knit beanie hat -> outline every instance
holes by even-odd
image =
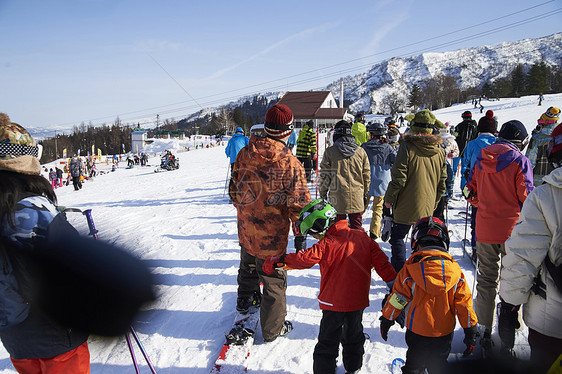
[[[560,124],[551,132],[551,138],[548,149],[548,158],[550,162],[556,164],[555,167],[559,167],[562,160],[562,124]]]
[[[538,121],[539,124],[555,124],[558,122],[560,115],[560,109],[555,107],[549,107],[545,113],[543,113]]]
[[[280,104],[275,104],[267,110],[265,118],[264,131],[270,137],[274,139],[281,139],[287,137],[292,133],[294,128],[293,121],[293,113],[286,105]]]
[[[483,132],[495,134],[497,130],[497,121],[494,116],[494,114],[492,110],[488,110],[485,115],[484,117],[480,118],[479,122],[478,120],[477,131],[480,133],[485,133]]]
[[[18,124],[12,123],[6,114],[0,112],[0,170],[4,170],[32,175],[39,175],[41,170],[39,160],[42,147],[38,146],[28,131]]]
[[[415,114],[412,122],[410,130],[414,133],[429,134],[433,133],[434,128],[443,128],[445,127],[443,123],[436,119],[435,115],[431,111],[424,109]]]
[[[337,122],[334,128],[333,139],[334,142],[340,138],[344,136],[352,136],[352,124],[345,120],[339,120],[341,121]]]
[[[512,120],[503,124],[498,135],[499,138],[503,139],[515,144],[520,145],[524,143],[528,137],[528,133],[524,125],[520,121],[516,120]]]

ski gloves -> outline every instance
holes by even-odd
[[[294,245],[296,252],[297,253],[302,250],[306,249],[306,236],[295,236],[294,239]]]
[[[463,353],[463,357],[466,357],[470,355],[474,350],[476,346],[476,341],[478,333],[477,332],[477,327],[475,324],[474,326],[466,328],[464,328],[464,331],[465,337],[463,341],[467,348],[466,349]]]
[[[381,336],[384,341],[387,341],[388,337],[388,332],[391,326],[394,325],[395,321],[391,320],[388,319],[383,316],[379,317],[380,323],[380,328]]]
[[[286,255],[284,255],[286,254],[269,257],[266,259],[262,267],[263,270],[265,274],[269,275],[273,274],[276,269],[282,268],[286,265],[285,264],[284,260]]]
[[[514,347],[515,334],[515,330],[519,328],[520,324],[518,320],[518,313],[520,306],[518,305],[516,306],[501,300],[500,307],[500,312],[498,322],[498,331],[502,342],[505,348],[510,349]]]
[[[388,337],[388,332],[390,328],[395,322],[394,320],[390,320],[382,316],[379,318],[380,322],[380,328],[381,336],[386,342]],[[405,314],[403,309],[396,319],[396,321],[403,329],[405,325]],[[382,305],[383,309],[390,295],[391,294],[386,294],[382,301]],[[386,286],[390,286],[389,281]],[[391,282],[394,283],[394,281]]]

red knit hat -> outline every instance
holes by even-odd
[[[480,134],[485,132],[493,134],[497,132],[497,122],[495,118],[494,119],[494,114],[492,110],[488,110],[485,115],[485,116],[480,119],[477,126],[477,130]]]
[[[267,135],[272,138],[276,139],[280,139],[289,136],[292,132],[294,127],[293,124],[293,114],[291,110],[285,105],[281,104],[275,104],[267,110],[265,118],[264,130]]]

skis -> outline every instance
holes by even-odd
[[[222,348],[212,369],[210,374],[223,373],[245,373],[247,370],[247,359],[250,354],[250,349],[253,345],[255,333],[259,323],[259,308],[252,307],[249,314],[241,314],[237,312],[231,330],[225,334],[226,341]]]
[[[468,257],[472,264],[475,269],[476,269],[477,265],[477,262],[475,258],[474,253],[469,253],[466,247],[469,246],[471,246],[471,244],[470,240],[466,239],[463,239],[461,243],[461,245],[463,252],[463,257],[466,255]],[[471,252],[475,251],[474,250],[473,248]]]

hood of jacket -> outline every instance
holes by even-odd
[[[562,189],[562,167],[559,167],[551,172],[551,173],[543,177],[543,181],[555,187]]]
[[[440,150],[440,146],[443,142],[443,140],[440,136],[436,136],[428,134],[418,134],[409,132],[404,135],[403,140],[404,142],[408,142],[414,145],[419,151],[423,156],[430,157],[436,155]]]
[[[357,148],[359,147],[356,142],[354,137],[350,135],[346,135],[341,137],[334,142],[334,145],[340,152],[344,157],[344,158],[348,158],[354,155]]]
[[[267,137],[261,137],[254,135],[250,139],[247,147],[252,157],[259,159],[264,163],[274,163],[280,160],[284,153],[280,151],[287,147],[284,142]]]
[[[245,137],[246,136],[242,133],[235,133],[230,137],[233,139]]]
[[[496,173],[504,169],[518,159],[523,156],[517,147],[511,143],[499,141],[484,148],[482,150],[478,157],[476,163],[483,173]]]
[[[431,249],[431,246],[414,253],[406,263],[408,270],[417,286],[423,288],[425,292],[431,295],[438,295],[443,294],[455,286],[461,277],[461,270],[458,264],[454,261],[449,253],[436,249]]]

